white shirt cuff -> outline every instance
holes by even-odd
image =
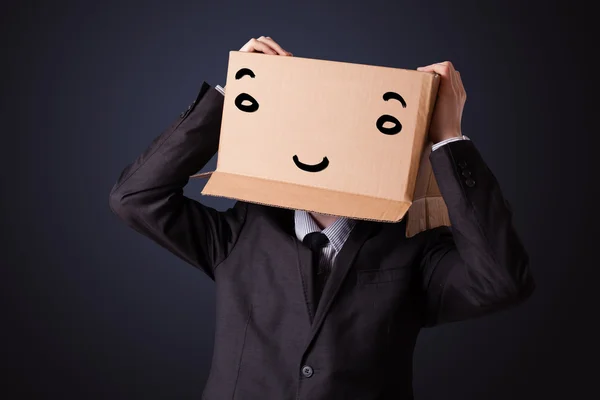
[[[219,85],[216,85],[215,89],[221,93],[222,95],[226,95],[225,94],[224,88]]]
[[[432,146],[432,151],[434,151],[441,147],[442,146],[451,142],[453,142],[459,140],[471,140],[465,135],[461,135],[461,136],[449,138],[444,140],[437,143]]]

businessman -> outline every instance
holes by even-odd
[[[224,97],[221,88],[203,84],[195,100],[120,176],[110,194],[110,208],[130,226],[208,275],[216,284],[216,330],[212,366],[202,397],[206,400],[238,399],[243,400],[379,400],[412,398],[412,356],[419,329],[481,316],[519,304],[532,293],[534,285],[529,269],[528,256],[513,226],[511,209],[494,176],[471,141],[461,134],[461,119],[466,96],[459,72],[447,61],[417,69],[439,73],[441,82],[428,134],[434,146],[429,159],[453,224],[424,231],[406,238],[405,219],[395,224],[341,218],[238,201],[226,211],[218,211],[182,195],[190,176],[200,170],[217,153]],[[241,50],[284,56],[293,56],[268,36],[250,40]]]

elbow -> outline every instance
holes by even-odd
[[[517,306],[524,302],[531,297],[535,289],[535,282],[532,276],[528,274],[524,280],[513,283],[513,288],[508,293],[502,300],[501,302],[504,306],[509,307]]]
[[[519,302],[525,301],[527,299],[532,295],[535,289],[535,281],[531,272],[529,263],[529,259],[527,256],[520,273],[519,278],[517,282],[518,296]]]
[[[512,285],[513,289],[511,292],[513,297],[511,297],[513,304],[519,304],[530,298],[535,289],[535,282],[530,269],[530,262],[528,254],[523,250],[521,257],[518,257],[519,261],[514,262],[514,268],[507,269],[512,277]]]
[[[134,208],[131,203],[127,204],[125,194],[117,189],[117,185],[115,185],[111,191],[109,195],[109,207],[112,212],[122,220],[129,223],[135,219],[135,212]]]
[[[533,295],[532,294],[535,290],[535,281],[532,275],[528,272],[525,277],[523,281],[519,283],[517,294],[515,297],[515,302],[518,304],[523,302]]]
[[[493,308],[499,309],[504,308],[510,308],[519,305],[531,297],[535,289],[535,282],[529,268],[529,262],[526,260],[516,268],[511,270],[504,278],[498,279],[501,283],[497,289]]]

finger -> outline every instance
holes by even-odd
[[[463,83],[462,82],[461,75],[459,71],[455,71],[456,82],[459,88],[464,89]]]
[[[257,40],[264,43],[268,45],[280,55],[287,55],[291,54],[282,48],[279,44],[269,37],[260,36]]]
[[[466,101],[466,91],[463,84],[461,75],[459,71],[456,71],[457,81],[459,89],[463,95],[463,96]]]
[[[257,51],[261,52],[265,54],[276,55],[278,54],[276,50],[272,48],[269,44],[261,41],[255,38],[255,42],[253,44],[253,48]]]
[[[417,68],[418,71],[429,72],[435,72],[443,76],[450,77],[454,74],[454,68],[451,62],[445,60],[444,62],[432,64],[427,66]]]
[[[427,66],[417,68],[418,71],[425,72],[433,72],[437,73],[443,77],[441,79],[448,80],[451,85],[455,90],[459,90],[459,85],[458,76],[455,69],[453,65],[450,61],[444,61],[444,62],[432,64]]]
[[[261,52],[267,54],[275,55],[278,53],[269,46],[269,45],[254,38],[251,38],[239,51],[252,52]]]
[[[248,52],[252,51],[253,46],[252,44],[252,40],[254,39],[251,39],[243,45],[240,49],[239,51]]]
[[[293,56],[293,53],[290,52],[284,49],[284,51],[286,51],[288,56]],[[266,36],[267,39],[271,39],[272,41],[272,38],[268,36]]]

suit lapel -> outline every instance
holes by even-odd
[[[359,250],[375,227],[375,223],[367,221],[359,220],[347,239],[337,257],[336,263],[325,285],[312,325],[309,343],[311,342],[323,321],[340,289],[343,282],[353,264]]]
[[[288,235],[291,242],[291,246],[295,249],[296,259],[295,273],[297,273],[298,279],[295,279],[298,283],[296,291],[301,294],[305,305],[308,324],[312,324],[315,315],[314,292],[314,272],[312,266],[312,252],[298,240],[295,231],[294,210],[279,208],[271,208],[274,219],[279,225],[282,230]]]
[[[370,221],[358,220],[350,235],[337,256],[336,264],[324,287],[318,307],[314,303],[314,271],[312,267],[312,252],[298,240],[295,233],[294,210],[278,208],[272,208],[273,215],[280,225],[281,229],[287,233],[297,254],[296,269],[298,276],[298,285],[297,290],[302,293],[307,313],[307,320],[311,325],[311,332],[308,344],[313,340],[340,289],[343,282],[353,264],[359,250],[378,224]]]

